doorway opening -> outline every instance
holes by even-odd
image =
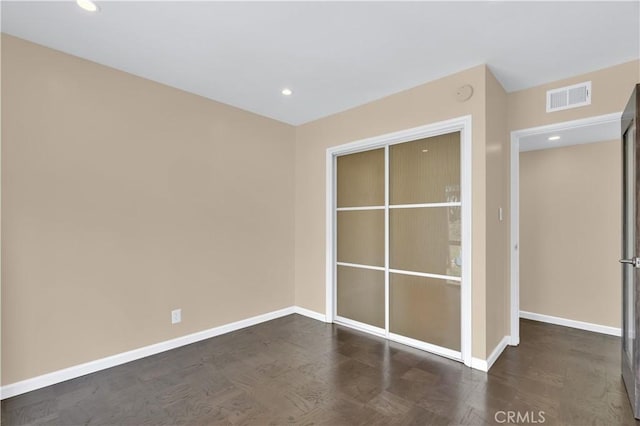
[[[553,171],[534,170],[544,164],[540,160],[545,152],[550,153],[556,148],[563,148],[555,152],[563,155],[568,170],[574,159],[568,150],[583,144],[590,144],[594,147],[600,143],[610,143],[607,153],[616,155],[610,148],[619,149],[621,112],[516,131],[511,133],[511,227],[510,250],[511,278],[510,345],[518,345],[520,341],[519,318],[524,318],[614,335],[620,335],[620,328],[600,324],[595,321],[584,321],[561,314],[533,312],[521,307],[521,260],[521,238],[526,236],[529,241],[537,228],[549,234],[554,231],[559,244],[550,244],[548,240],[543,249],[537,250],[525,245],[524,261],[532,263],[532,253],[542,253],[541,257],[552,260],[558,270],[564,261],[567,275],[571,273],[570,262],[565,262],[567,258],[575,259],[579,254],[581,247],[563,239],[565,229],[567,234],[572,233],[565,226],[577,225],[568,218],[574,213],[577,222],[595,205],[602,202],[595,193],[592,202],[571,207],[572,214],[564,201],[573,196],[568,190],[562,191],[562,175],[553,175]],[[529,189],[537,184],[532,176],[543,176],[537,189],[551,188],[559,202],[555,205],[549,197],[545,206],[536,206],[541,213],[537,216],[530,211],[521,211],[521,185]],[[620,174],[615,174],[615,186],[609,190],[618,196],[621,192]],[[611,253],[612,267],[617,267],[618,245],[615,252]],[[555,160],[555,170],[565,170],[558,156]],[[526,234],[522,235],[521,222],[524,218],[528,220]],[[563,312],[557,306],[563,302],[555,299],[556,307],[550,307],[548,311]],[[533,306],[540,301],[528,295],[527,304]],[[528,210],[535,202],[535,198],[530,197],[526,200]],[[521,181],[521,171],[527,171],[527,182]],[[590,189],[585,180],[581,189],[583,194]],[[521,170],[521,154],[528,161]],[[618,167],[621,158],[618,154],[614,160]],[[618,228],[612,238],[619,238]],[[558,186],[554,187],[554,178],[558,180]],[[591,163],[598,163],[597,159],[591,158]],[[581,179],[577,176],[572,176],[576,182]],[[537,238],[537,242],[542,244],[543,238]],[[590,265],[585,257],[585,268]],[[564,215],[564,222],[557,217]],[[562,246],[572,247],[563,251]],[[580,174],[590,173],[583,169]],[[544,199],[545,194],[541,194],[539,199]],[[548,274],[551,267],[543,271]],[[532,226],[531,220],[538,222]],[[611,279],[618,283],[614,275]],[[586,235],[590,230],[584,229]],[[528,274],[526,279],[532,281]],[[581,288],[582,293],[588,290]],[[575,304],[575,297],[571,303]]]
[[[328,148],[326,157],[327,177],[326,292],[327,320],[453,359],[471,366],[471,116],[454,119]],[[440,306],[432,304],[438,297],[441,302]]]

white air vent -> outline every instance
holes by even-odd
[[[552,112],[574,108],[591,104],[591,81],[586,82],[547,91],[546,108],[546,112]]]

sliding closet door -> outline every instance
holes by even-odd
[[[457,132],[407,142],[392,144],[374,150],[338,156],[336,160],[336,270],[336,320],[341,323],[383,335],[391,339],[455,358],[461,358],[461,277],[462,273],[461,206],[461,134]]]
[[[461,351],[461,296],[460,291],[462,258],[461,251],[460,154],[460,132],[448,134],[389,146],[389,330],[391,334],[437,346],[456,352]]]
[[[337,158],[337,256],[336,279],[337,300],[336,315],[344,322],[354,322],[384,331],[385,327],[385,148],[341,156]]]

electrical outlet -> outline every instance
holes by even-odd
[[[171,310],[171,318],[172,324],[180,323],[181,321],[181,309]]]

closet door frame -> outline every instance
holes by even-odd
[[[469,115],[356,141],[328,148],[326,154],[326,322],[336,321],[337,295],[336,289],[337,219],[336,209],[337,203],[337,157],[343,155],[384,147],[387,152],[390,145],[456,132],[461,132],[461,214],[462,258],[463,264],[461,280],[461,349],[459,354],[447,349],[410,339],[401,339],[389,332],[388,302],[385,307],[386,328],[383,332],[375,327],[367,327],[355,322],[346,325],[405,344],[463,362],[466,366],[471,366],[472,328],[471,296],[472,292],[472,258],[471,253],[472,241],[472,119]],[[388,229],[385,236],[385,250],[387,277],[389,264]],[[385,189],[386,199],[385,216],[388,216],[389,195],[388,178],[385,176]],[[388,177],[388,152],[385,154],[385,172]],[[388,301],[389,283],[385,283],[386,300]]]

